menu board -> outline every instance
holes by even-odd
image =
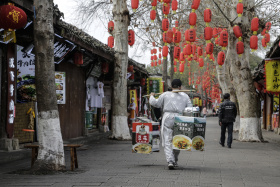
[[[66,102],[66,73],[64,72],[55,72],[55,78],[56,92],[57,100],[57,104],[65,104]]]
[[[179,150],[198,151],[202,151],[204,150],[205,142],[206,119],[204,118],[192,117],[180,116],[176,116],[175,119],[173,134],[173,142],[172,140],[173,149]]]
[[[159,123],[156,122],[152,123],[146,123],[134,122],[132,126],[132,152],[135,153],[149,154],[153,152],[159,152],[159,145],[160,141],[159,132]]]

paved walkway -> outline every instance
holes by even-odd
[[[26,159],[0,165],[0,187],[11,186],[50,186],[54,187],[85,186],[147,186],[152,187],[185,186],[189,187],[196,186],[204,186],[215,187],[219,186],[226,187],[276,187],[280,186],[280,145],[276,142],[262,143],[240,142],[234,140],[231,149],[225,147],[221,147],[218,142],[220,131],[216,117],[207,117],[206,142],[206,150],[203,152],[181,152],[179,159],[179,168],[175,170],[168,170],[163,151],[149,155],[135,154],[131,153],[131,142],[125,141],[120,142],[108,140],[101,140],[78,150],[79,168],[78,170],[52,175],[29,175],[7,174],[7,172],[30,167],[30,159]],[[69,171],[69,151],[66,151],[66,162],[67,168]],[[238,136],[235,132],[234,137]]]

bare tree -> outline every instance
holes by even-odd
[[[53,0],[48,0],[44,1],[34,1],[35,12],[34,21],[34,39],[35,61],[36,86],[38,109],[38,136],[39,148],[37,160],[34,165],[34,169],[39,170],[61,170],[65,168],[64,150],[61,132],[57,102],[55,87],[54,50],[54,40],[53,17]]]

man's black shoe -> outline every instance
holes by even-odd
[[[231,148],[231,145],[228,145],[228,148]]]
[[[223,145],[220,141],[219,144],[223,147],[224,147],[224,143]]]

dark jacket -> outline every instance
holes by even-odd
[[[237,109],[235,103],[227,99],[225,100],[224,101],[224,102],[220,104],[219,111],[219,122],[225,123],[234,122],[235,122],[235,120],[237,113]]]

